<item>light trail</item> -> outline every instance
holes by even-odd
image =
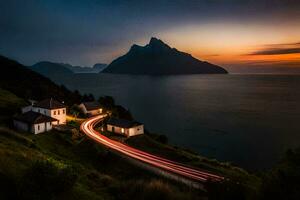
[[[99,143],[100,143],[131,158],[135,159],[152,166],[177,175],[193,180],[203,182],[211,181],[215,181],[215,182],[224,180],[224,177],[200,170],[191,168],[179,163],[157,156],[145,152],[126,145],[116,141],[110,139],[104,136],[98,132],[94,130],[94,126],[102,120],[104,116],[100,115],[88,119],[82,123],[80,129],[88,136]]]

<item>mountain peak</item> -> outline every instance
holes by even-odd
[[[201,61],[191,56],[190,54],[178,51],[174,48],[172,48],[159,39],[152,37],[147,45],[143,46],[133,45],[128,53],[114,60],[108,67],[103,70],[104,73],[134,74],[153,75],[165,75],[188,74],[212,74],[227,73],[226,70],[216,65]]]
[[[170,47],[168,45],[161,40],[157,38],[153,37],[152,36],[148,45],[151,46],[161,46]]]

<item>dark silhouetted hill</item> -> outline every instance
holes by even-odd
[[[43,62],[39,62],[29,67],[32,70],[41,74],[45,76],[50,77],[57,75],[68,75],[73,74],[73,71],[68,68],[65,64],[56,63],[45,61],[41,61]]]
[[[96,73],[98,73],[104,70],[107,66],[107,64],[100,63],[96,63],[93,67],[94,70],[99,71]]]
[[[29,67],[31,69],[39,73],[52,79],[56,79],[62,77],[66,75],[70,75],[74,73],[98,73],[102,71],[107,65],[106,64],[98,63],[91,67],[74,66],[69,64],[62,63],[58,63],[46,61],[41,61]]]
[[[169,46],[162,41],[156,38],[151,38],[150,43],[144,46],[133,45],[130,49],[128,53],[116,59],[103,70],[104,73],[134,74],[157,75],[166,75],[189,74],[220,74],[229,73],[224,69],[216,65],[203,61],[198,60],[187,53],[181,52],[176,49]]]
[[[47,78],[31,70],[19,63],[6,57],[0,56],[0,65],[1,69],[0,78],[0,88],[7,90],[22,98],[40,100],[46,98],[52,97],[57,99],[61,101],[65,101],[69,105],[76,102],[80,102],[81,96],[78,92],[72,92],[63,86],[59,86]]]

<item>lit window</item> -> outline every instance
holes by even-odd
[[[122,128],[121,131],[123,134],[125,132],[124,128]]]

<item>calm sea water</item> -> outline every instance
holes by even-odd
[[[147,129],[153,132],[167,135],[172,144],[192,149],[206,156],[224,161],[228,161],[251,170],[271,167],[283,154],[286,149],[300,147],[300,76],[292,75],[200,75],[168,76],[158,77],[100,74],[78,74],[71,77],[66,77],[60,82],[72,89],[77,89],[82,92],[92,93],[97,97],[101,95],[110,95],[114,97],[117,103],[129,108],[136,119],[144,123]]]

